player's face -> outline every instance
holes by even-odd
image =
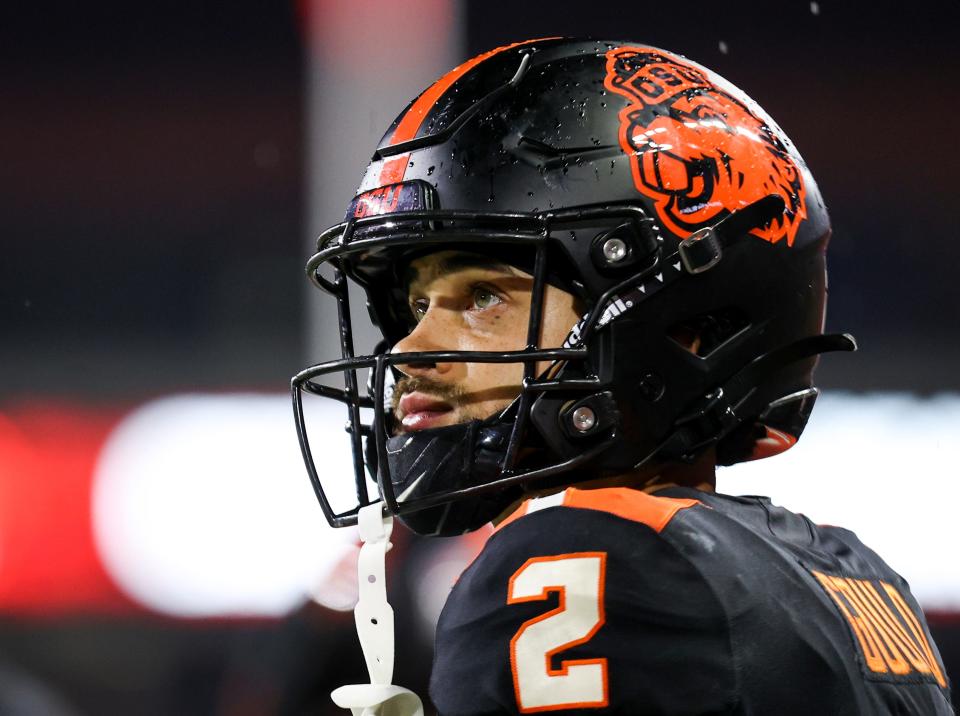
[[[393,352],[442,351],[516,351],[525,348],[532,295],[533,279],[529,274],[479,255],[447,251],[422,257],[411,263],[408,290],[409,306],[417,322],[414,330],[394,347]],[[508,406],[519,395],[524,365],[517,363],[504,364],[449,362],[412,364],[397,366],[405,374],[394,390],[393,403],[398,432],[445,426],[488,417]],[[546,285],[540,347],[559,347],[579,318],[572,295],[551,285]]]

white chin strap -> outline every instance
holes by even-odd
[[[423,716],[422,700],[413,692],[392,684],[394,661],[394,613],[387,600],[385,577],[385,554],[392,546],[389,541],[393,527],[393,517],[382,514],[382,503],[378,502],[361,508],[357,517],[362,544],[358,561],[359,600],[354,610],[357,632],[370,677],[371,684],[356,684],[341,686],[330,694],[336,706],[351,710],[353,716]]]

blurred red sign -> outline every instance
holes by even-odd
[[[101,564],[94,542],[91,515],[91,487],[97,457],[110,431],[122,416],[122,411],[63,405],[24,405],[0,412],[0,613],[54,617],[68,613],[109,613],[143,611],[117,589]]]

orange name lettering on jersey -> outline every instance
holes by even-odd
[[[850,626],[861,652],[865,668],[874,674],[896,677],[931,676],[943,688],[947,684],[943,670],[918,619],[896,588],[886,582],[828,575],[811,569],[813,574],[833,600]]]

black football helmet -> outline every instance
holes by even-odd
[[[766,113],[739,89],[707,69],[675,54],[637,43],[551,38],[514,43],[470,59],[431,85],[404,110],[385,134],[341,223],[324,232],[306,269],[309,279],[338,300],[343,358],[310,367],[291,379],[294,409],[306,467],[328,521],[336,527],[355,523],[359,507],[377,500],[420,534],[449,535],[476,529],[507,507],[525,490],[621,473],[656,462],[691,461],[713,446],[722,465],[765,456],[790,447],[800,436],[818,394],[811,381],[817,353],[856,348],[849,335],[823,336],[828,215],[817,185],[792,143]],[[402,271],[414,257],[449,249],[494,255],[534,276],[527,348],[518,351],[389,353],[412,328]],[[525,375],[520,395],[507,409],[484,420],[393,436],[389,396],[397,365],[438,362],[523,362]],[[307,435],[303,405],[305,391],[345,404],[355,466],[357,508],[336,512],[326,496]],[[578,296],[586,311],[562,348],[538,346],[544,286],[549,281]],[[347,287],[351,280],[364,289],[371,317],[384,339],[373,355],[355,357]],[[320,378],[341,373],[345,388],[325,386]],[[677,337],[685,332],[699,337],[695,351]],[[365,470],[376,479],[379,495],[369,495]],[[551,360],[551,369],[537,375],[536,364]]]

